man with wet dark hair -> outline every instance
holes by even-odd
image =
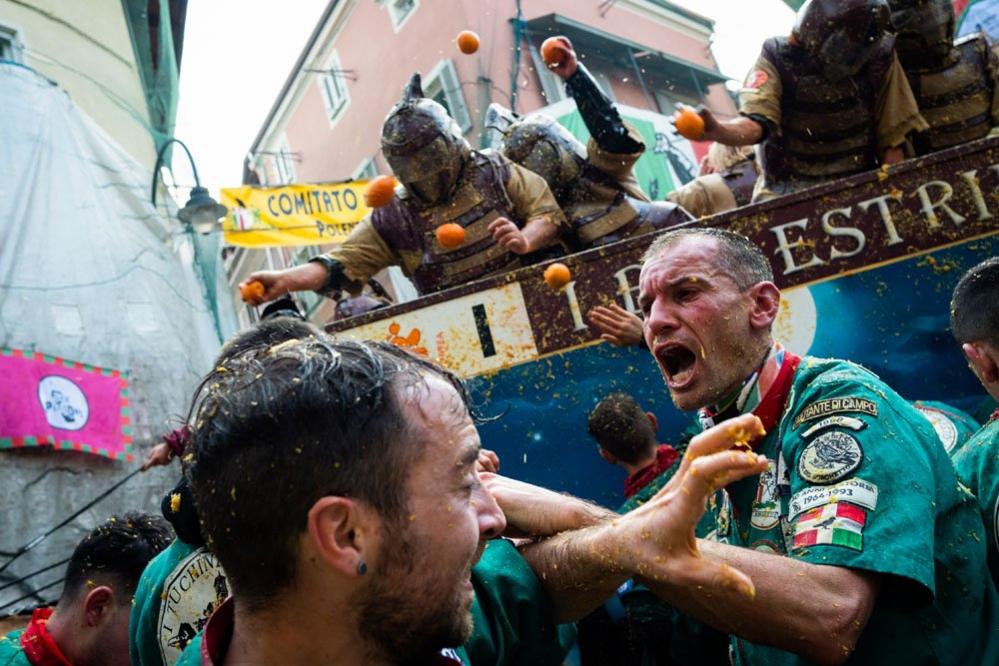
[[[572,594],[600,580],[575,582],[567,591],[543,586],[509,541],[498,539],[507,523],[474,466],[481,450],[464,387],[454,375],[392,345],[311,339],[250,351],[210,375],[196,398],[189,473],[206,540],[227,572],[233,595],[210,619],[201,638],[187,648],[180,663],[408,663],[436,660],[483,664],[557,663],[563,657],[554,623],[579,617],[601,600],[580,602]],[[715,483],[760,470],[756,456],[730,454],[731,438],[721,429],[695,444],[674,485],[622,521],[585,530],[569,543],[530,544],[530,558],[554,559],[571,568],[579,561],[607,572],[647,572],[711,589],[728,585],[749,594],[752,583],[735,570],[696,565],[697,551],[689,548],[693,528]]]
[[[951,329],[972,370],[992,399],[999,401],[999,257],[992,257],[969,270],[960,280],[954,291],[951,303]],[[959,448],[954,455],[954,462],[959,478],[978,498],[987,536],[988,558],[993,580],[999,583],[999,410],[995,410],[983,428]]]
[[[161,505],[164,517],[174,526],[177,537],[170,546],[151,561],[143,573],[136,590],[129,628],[129,648],[133,666],[161,666],[174,663],[211,614],[228,597],[228,585],[225,573],[216,557],[205,548],[193,496],[186,478],[182,479],[164,498]],[[293,314],[297,309],[291,299],[283,299],[271,304],[264,314],[265,319],[255,326],[234,336],[223,347],[215,364],[217,368],[224,368],[226,363],[251,349],[271,346],[292,340],[324,336],[319,329]],[[174,456],[183,456],[191,435],[191,427],[186,425],[167,435],[168,454],[164,463]]]
[[[588,432],[598,442],[600,455],[607,463],[619,465],[629,473],[625,481],[625,498],[629,498],[674,464],[678,456],[677,450],[667,444],[657,445],[656,436],[658,425],[655,415],[651,412],[644,412],[632,396],[622,393],[615,393],[605,397],[597,404],[588,417]]]
[[[26,629],[10,633],[0,640],[0,664],[26,665],[72,664],[76,666],[124,666],[129,664],[128,627],[132,596],[141,573],[150,560],[168,545],[172,536],[169,527],[163,519],[148,514],[128,513],[122,516],[114,516],[96,528],[76,546],[67,567],[62,594],[55,608],[36,609]]]

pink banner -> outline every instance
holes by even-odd
[[[132,438],[127,380],[120,371],[101,368],[46,355],[13,349],[0,348],[0,438],[0,448],[15,448],[31,446],[49,446],[59,449],[82,451],[117,459],[132,460]]]

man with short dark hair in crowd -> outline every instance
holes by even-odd
[[[481,448],[463,385],[453,374],[389,344],[309,339],[249,351],[209,376],[196,398],[190,476],[206,540],[228,574],[234,596],[213,614],[202,635],[184,653],[179,664],[265,663],[340,664],[419,663],[530,664],[559,663],[563,655],[554,624],[591,610],[574,599],[552,598],[509,541],[498,539],[507,522],[475,469]],[[751,595],[752,583],[734,569],[702,563],[693,540],[693,529],[714,486],[761,470],[762,461],[756,455],[731,453],[732,437],[721,427],[694,442],[674,482],[648,504],[618,522],[583,530],[572,544],[532,544],[529,548],[571,568],[578,565],[632,575],[640,570],[706,591],[733,587]]]
[[[168,545],[172,536],[169,527],[162,518],[146,514],[128,513],[122,516],[114,516],[96,528],[77,545],[68,564],[61,596],[55,608],[41,608],[35,611],[26,630],[12,632],[0,640],[0,663],[4,666],[48,666],[52,665],[95,666],[129,665],[128,630],[133,591],[146,564]]]
[[[186,647],[203,627],[211,613],[229,596],[228,580],[216,557],[205,546],[192,493],[184,477],[164,498],[162,504],[163,515],[174,527],[177,538],[148,564],[136,588],[129,629],[129,647],[132,666],[164,666],[176,662]],[[290,300],[280,299],[264,309],[264,319],[257,325],[231,338],[223,347],[215,363],[217,370],[247,350],[261,346],[269,347],[286,341],[323,335],[319,329],[303,320]],[[168,441],[172,455],[183,456],[191,433],[189,425],[170,433]]]
[[[971,369],[993,399],[999,401],[999,257],[993,257],[972,268],[960,280],[954,291],[951,304],[951,329],[967,360]],[[978,498],[987,537],[988,560],[994,582],[999,580],[999,538],[997,524],[999,517],[999,410],[995,410],[984,427],[955,452],[954,462],[959,478]]]
[[[614,393],[601,400],[588,416],[588,432],[598,442],[600,455],[606,462],[620,466],[628,472],[624,491],[625,499],[629,498],[674,464],[678,456],[677,450],[668,444],[657,445],[656,436],[658,423],[654,413],[643,411],[633,397],[623,393]]]

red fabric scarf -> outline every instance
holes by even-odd
[[[53,608],[41,608],[35,610],[30,622],[20,637],[20,644],[29,662],[34,666],[72,666],[48,631],[47,623],[53,612]]]
[[[625,480],[624,494],[626,499],[630,498],[661,474],[672,466],[678,457],[678,452],[671,446],[667,444],[657,446],[655,462],[629,475]]]
[[[762,394],[756,405],[746,404],[741,410],[734,401],[720,413],[714,413],[709,409],[702,409],[699,414],[701,423],[704,429],[740,415],[746,408],[758,417],[767,433],[771,432],[778,424],[786,403],[793,381],[794,375],[801,361],[800,357],[783,348],[780,344],[776,344],[759,370],[753,373],[743,385],[744,389],[751,382],[758,382],[758,391]],[[755,445],[760,439],[750,443]],[[774,362],[779,359],[779,366]]]
[[[801,362],[801,358],[787,351],[786,356],[778,374],[770,388],[753,412],[761,421],[763,426],[767,433],[771,432],[779,422],[787,401],[793,381],[794,374]]]

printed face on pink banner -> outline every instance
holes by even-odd
[[[100,368],[41,354],[4,349],[0,353],[0,374],[5,378],[0,387],[0,448],[12,448],[28,446],[48,446],[131,460],[131,434],[128,404],[127,381],[119,371]]]

